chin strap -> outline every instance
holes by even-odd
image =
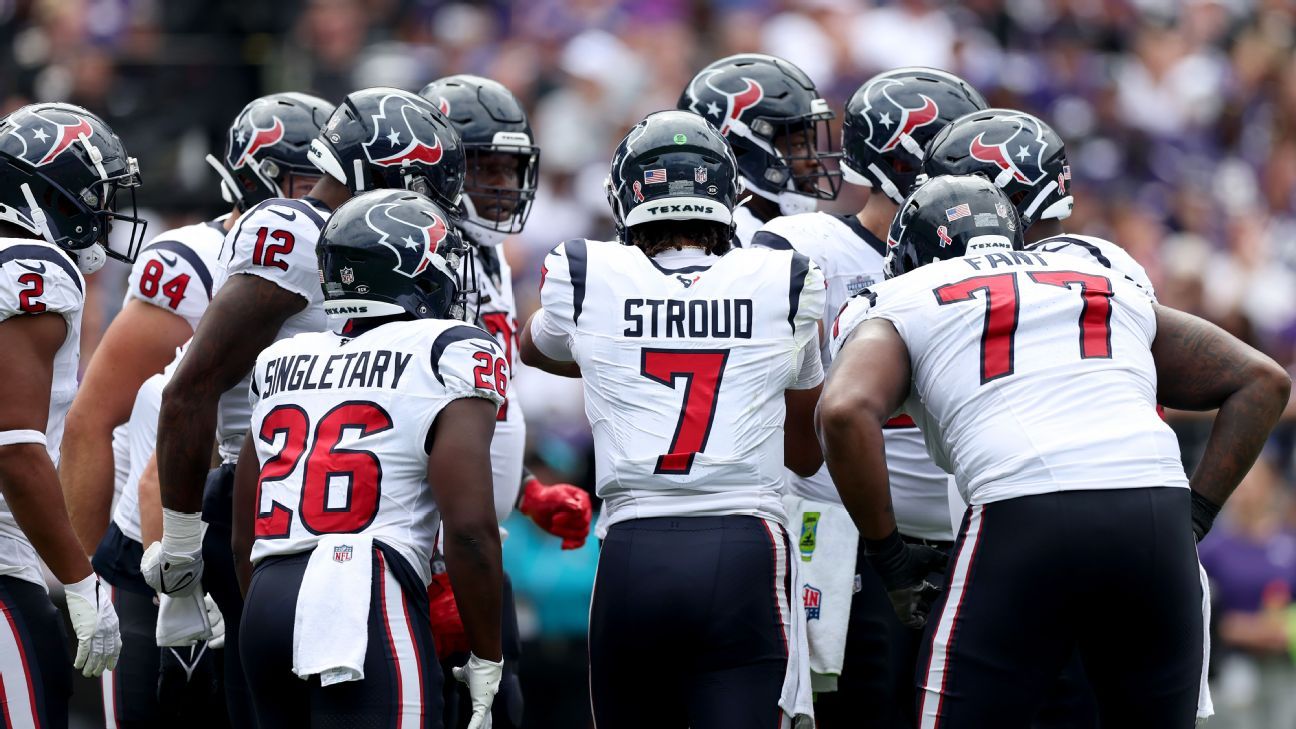
[[[29,184],[24,182],[20,185],[20,189],[29,206],[31,222],[36,229],[35,232],[48,242],[52,244],[56,244],[51,230],[49,229],[47,216],[39,206],[30,188]]]

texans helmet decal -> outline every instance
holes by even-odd
[[[430,144],[416,137],[406,114],[417,111],[408,100],[396,95],[388,95],[381,100],[378,114],[373,117],[374,136],[362,146],[370,163],[383,166],[399,166],[408,161],[434,165],[440,162],[443,152],[441,140],[437,138]]]
[[[233,153],[234,145],[230,145],[232,156],[228,161],[231,168],[238,169],[255,159],[255,153],[267,147],[271,147],[284,139],[285,129],[282,120],[276,116],[269,128],[260,128],[253,124],[250,136],[247,136],[242,128],[238,128],[237,132],[232,131],[235,135],[235,141],[242,145],[242,149],[237,154]]]
[[[883,153],[892,150],[899,144],[904,135],[911,134],[915,129],[933,123],[939,115],[939,108],[934,100],[923,94],[917,95],[923,102],[922,106],[914,108],[904,107],[891,97],[889,91],[890,87],[903,85],[900,80],[884,78],[876,80],[865,91],[866,106],[862,114],[869,126],[869,133],[866,142],[875,152]]]
[[[437,105],[439,111],[444,115],[448,117],[450,113],[451,107],[449,100],[444,97],[439,97]]]
[[[397,265],[392,269],[412,278],[423,272],[430,263],[449,275],[454,276],[447,268],[443,257],[436,252],[450,231],[446,222],[437,216],[394,203],[386,203],[372,207],[366,214],[366,222],[371,229],[380,235],[378,242],[388,248],[396,255]]]
[[[88,120],[68,112],[54,109],[46,109],[38,112],[33,111],[27,116],[36,118],[37,122],[28,122],[23,126],[14,126],[7,132],[23,142],[23,152],[18,156],[33,166],[38,167],[51,163],[74,144],[81,137],[90,138],[93,134],[93,129]]]
[[[1016,128],[1006,139],[996,142],[986,142],[986,132],[979,133],[971,142],[969,152],[972,158],[982,162],[993,164],[1001,169],[1012,172],[1014,178],[1024,184],[1035,185],[1047,175],[1043,165],[1048,144],[1043,138],[1043,131],[1033,120],[1020,116],[1010,118],[1016,124]]]
[[[718,127],[721,134],[726,136],[735,124],[745,125],[741,120],[742,113],[758,104],[764,97],[764,89],[757,81],[746,77],[740,78],[745,84],[744,89],[734,92],[724,91],[711,83],[711,78],[722,71],[717,69],[698,78],[694,84],[701,80],[708,89],[726,99],[726,105],[723,110],[713,101],[709,101],[704,105],[700,105],[702,100],[691,85],[688,92],[691,99],[690,109],[705,117],[715,117],[713,123]]]

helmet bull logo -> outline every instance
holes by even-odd
[[[88,120],[70,113],[54,110],[46,110],[39,113],[30,113],[36,122],[12,128],[9,133],[21,140],[24,146],[24,150],[20,158],[36,167],[51,163],[83,136],[87,138],[93,136],[93,129]]]
[[[1046,174],[1044,167],[1044,154],[1048,144],[1044,141],[1042,130],[1030,123],[1032,129],[1028,129],[1028,120],[1022,117],[1013,117],[1016,127],[1006,139],[997,143],[988,143],[984,140],[986,133],[982,132],[971,141],[969,153],[972,158],[982,162],[993,164],[1002,170],[1011,172],[1014,179],[1021,183],[1032,185],[1040,181]]]
[[[449,231],[447,224],[438,216],[425,214],[420,211],[414,211],[412,216],[410,209],[394,203],[388,203],[371,208],[366,215],[366,221],[370,228],[380,235],[378,242],[391,250],[396,255],[398,263],[393,269],[411,278],[423,272],[429,264],[441,259],[437,251]],[[409,220],[405,217],[418,218]]]
[[[408,115],[420,112],[405,99],[395,95],[388,95],[381,100],[378,114],[373,117],[374,136],[362,146],[365,153],[371,163],[383,166],[399,166],[407,161],[435,165],[441,160],[443,152],[442,144],[439,137],[429,141],[420,139],[415,135]]]
[[[252,125],[251,132],[241,150],[234,158],[229,160],[230,166],[236,169],[242,167],[255,159],[254,155],[262,149],[273,146],[283,139],[285,132],[284,124],[279,117],[273,117],[271,126],[267,128],[262,128]],[[246,132],[240,127],[237,132],[239,141],[243,141]]]
[[[741,120],[742,113],[758,104],[764,97],[763,87],[754,79],[743,77],[744,86],[741,90],[734,92],[725,91],[712,84],[712,78],[721,71],[716,69],[701,79],[707,88],[726,99],[726,104],[723,117],[716,123],[722,135],[727,135],[734,126],[747,126]],[[699,108],[701,100],[691,87],[689,93],[692,100],[690,107],[695,113],[714,116],[719,115],[719,110],[714,103],[708,103],[705,107]]]
[[[923,94],[917,95],[922,105],[915,107],[905,107],[892,98],[889,89],[894,86],[901,86],[902,82],[896,79],[881,79],[873,83],[865,93],[867,104],[863,115],[869,124],[870,132],[867,144],[877,152],[887,152],[895,148],[906,135],[911,135],[917,128],[933,123],[939,115],[939,108],[934,100]]]

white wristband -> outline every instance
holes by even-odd
[[[0,446],[19,444],[38,444],[43,446],[47,445],[45,434],[37,430],[24,429],[26,430],[18,430],[0,431]]]
[[[163,508],[163,527],[162,548],[164,552],[172,554],[191,554],[200,552],[202,547],[202,529],[201,512],[181,512]]]
[[[92,605],[97,605],[97,600],[96,589],[98,581],[98,577],[96,573],[92,572],[87,577],[77,582],[63,585],[65,592],[78,595],[86,600]]]

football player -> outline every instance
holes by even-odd
[[[935,177],[906,200],[888,236],[895,242],[884,281],[850,300],[831,345],[837,356],[817,416],[830,472],[866,543],[868,558],[887,586],[898,616],[917,624],[926,620],[930,590],[891,514],[882,424],[901,408],[916,420],[936,461],[953,473],[970,506],[960,532],[946,590],[931,610],[933,624],[919,663],[920,727],[1025,727],[1058,671],[1078,647],[1103,715],[1126,727],[1192,727],[1197,708],[1203,646],[1202,597],[1195,547],[1222,504],[1254,461],[1288,399],[1291,379],[1276,363],[1205,321],[1157,305],[1141,287],[1101,266],[1068,254],[1022,250],[1021,224],[1011,200],[982,176]],[[1219,409],[1212,436],[1191,480],[1185,476],[1175,435],[1156,413],[1157,400],[1184,409]]]
[[[441,727],[441,672],[435,657],[427,597],[439,519],[444,518],[444,560],[457,595],[472,654],[462,670],[474,706],[469,729],[490,725],[489,710],[502,673],[500,537],[492,497],[491,439],[511,371],[503,350],[489,333],[463,322],[466,248],[442,207],[415,193],[391,190],[366,193],[343,205],[328,223],[317,246],[325,309],[337,326],[333,331],[303,333],[274,344],[258,357],[251,382],[252,430],[242,457],[261,462],[260,480],[241,479],[237,487],[239,534],[256,534],[249,556],[255,566],[247,592],[243,638],[248,677],[261,727],[283,727],[322,722],[348,726]],[[301,645],[335,641],[331,619],[346,620],[344,611],[333,604],[338,562],[363,560],[360,578],[372,591],[362,617],[369,638],[356,660],[360,676],[331,681],[327,670],[306,670],[309,653],[318,652],[321,667],[334,665],[324,650]],[[370,538],[370,548],[353,554],[356,535]],[[313,623],[311,611],[326,617]]]
[[[139,575],[142,546],[138,492],[139,472],[153,453],[149,444],[142,453],[145,463],[134,464],[129,456],[134,440],[147,440],[156,432],[156,391],[137,401],[136,395],[147,377],[160,373],[192,335],[211,298],[218,256],[224,237],[243,211],[269,198],[301,197],[318,181],[319,171],[307,161],[306,150],[334,109],[332,105],[311,95],[284,93],[258,98],[246,106],[231,123],[223,159],[208,158],[221,175],[223,195],[234,209],[216,219],[167,231],[154,238],[133,263],[124,304],[96,349],[68,415],[60,473],[73,524],[98,573],[113,587],[112,596],[122,625],[123,647],[119,665],[102,683],[106,721],[111,726],[165,726],[183,717],[162,715],[158,698],[159,652],[155,637],[158,610],[154,593]],[[211,716],[211,707],[189,703],[190,720]],[[161,655],[177,660],[191,660],[202,648],[192,649],[184,659],[173,648],[163,648]],[[116,470],[121,496],[109,519]],[[126,419],[140,421],[135,434],[127,436]]]
[[[537,188],[540,151],[522,105],[508,89],[496,81],[474,75],[455,75],[436,80],[419,91],[445,114],[461,138],[467,161],[463,202],[465,213],[456,227],[470,248],[476,280],[467,306],[481,326],[496,337],[513,367],[516,363],[518,321],[510,269],[504,253],[504,238],[523,231]],[[491,447],[497,519],[504,521],[516,504],[541,527],[562,538],[564,550],[583,546],[592,518],[592,505],[587,492],[569,484],[544,485],[523,467],[526,433],[521,404],[514,392],[501,407]],[[505,574],[504,626],[505,676],[493,712],[495,729],[519,726],[522,716],[522,696],[516,672],[521,646],[510,580]],[[438,572],[431,590],[433,616],[444,615],[449,621],[433,620],[444,664],[461,662],[461,656],[447,653],[464,640],[445,573]],[[457,711],[468,698],[454,695],[457,684],[448,681],[446,726],[458,726],[467,720],[467,713]]]
[[[650,115],[634,127],[615,152],[607,187],[619,241],[566,240],[547,255],[542,280],[542,306],[522,333],[522,361],[556,374],[583,377],[587,413],[594,431],[598,493],[605,503],[599,530],[605,532],[590,615],[590,679],[595,723],[613,727],[748,727],[810,713],[808,692],[800,703],[803,630],[790,596],[796,582],[780,495],[786,466],[806,476],[822,465],[811,422],[822,376],[817,330],[824,302],[824,276],[809,258],[792,251],[732,248],[733,208],[742,189],[731,148],[715,128],[690,112],[668,111]]]
[[[735,237],[740,246],[747,246],[762,224],[778,216],[813,211],[820,200],[836,199],[842,174],[830,166],[839,155],[833,152],[829,124],[833,114],[826,100],[821,98],[812,80],[802,70],[784,59],[762,54],[739,54],[715,61],[696,74],[682,93],[676,108],[700,114],[722,133],[732,146],[745,191],[755,196],[734,210]]]
[[[118,621],[107,586],[98,579],[70,524],[56,472],[65,414],[76,392],[85,279],[111,257],[130,263],[143,239],[145,224],[134,216],[134,191],[140,183],[138,168],[117,136],[98,116],[70,104],[48,103],[25,106],[0,119],[0,372],[7,388],[0,409],[0,613],[0,686],[7,725],[67,726],[71,683],[63,622],[46,592],[42,561],[62,584],[76,639],[74,667],[93,678],[115,665],[121,646]],[[109,238],[110,228],[117,222],[129,224],[129,229]],[[130,215],[116,212],[123,201],[130,205]]]
[[[272,198],[248,209],[226,237],[221,253],[216,293],[164,394],[158,424],[157,462],[163,509],[163,539],[145,551],[141,570],[150,587],[174,597],[187,597],[202,587],[214,597],[224,616],[226,628],[226,693],[232,724],[243,727],[252,723],[238,655],[241,600],[230,550],[230,500],[237,461],[248,426],[247,379],[257,354],[274,341],[305,331],[325,329],[315,244],[331,210],[357,192],[379,188],[405,188],[431,197],[448,210],[458,205],[463,179],[463,157],[457,135],[434,106],[415,94],[391,88],[372,88],[349,94],[333,113],[307,155],[325,174],[303,199]],[[214,438],[224,463],[210,474],[205,490],[199,488],[210,460]]]
[[[952,120],[986,106],[982,96],[961,78],[930,68],[902,68],[879,74],[862,85],[845,106],[842,136],[842,175],[847,182],[871,188],[864,208],[856,214],[836,215],[819,212],[773,218],[752,239],[753,245],[796,250],[820,264],[827,282],[827,300],[821,332],[829,333],[837,313],[851,296],[882,279],[886,230],[899,204],[892,196],[909,193],[920,168],[922,147]],[[852,597],[843,664],[836,691],[820,692],[816,699],[816,717],[822,726],[892,727],[913,724],[913,677],[922,632],[906,627],[896,620],[881,582],[861,554],[856,563],[856,591]],[[896,417],[887,423],[885,438],[897,522],[903,538],[948,552],[954,541],[949,476],[931,461],[920,433],[908,417]],[[841,504],[826,467],[813,476],[790,479],[792,494],[819,502]],[[825,368],[831,363],[826,338],[821,349]]]
[[[943,129],[926,148],[922,171],[927,176],[979,174],[994,182],[1017,208],[1024,228],[1024,239],[1028,249],[1077,255],[1125,275],[1152,294],[1153,289],[1144,269],[1120,246],[1103,238],[1064,233],[1062,221],[1070,216],[1073,206],[1071,171],[1063,141],[1050,126],[1034,115],[1010,109],[984,109],[959,118]]]

